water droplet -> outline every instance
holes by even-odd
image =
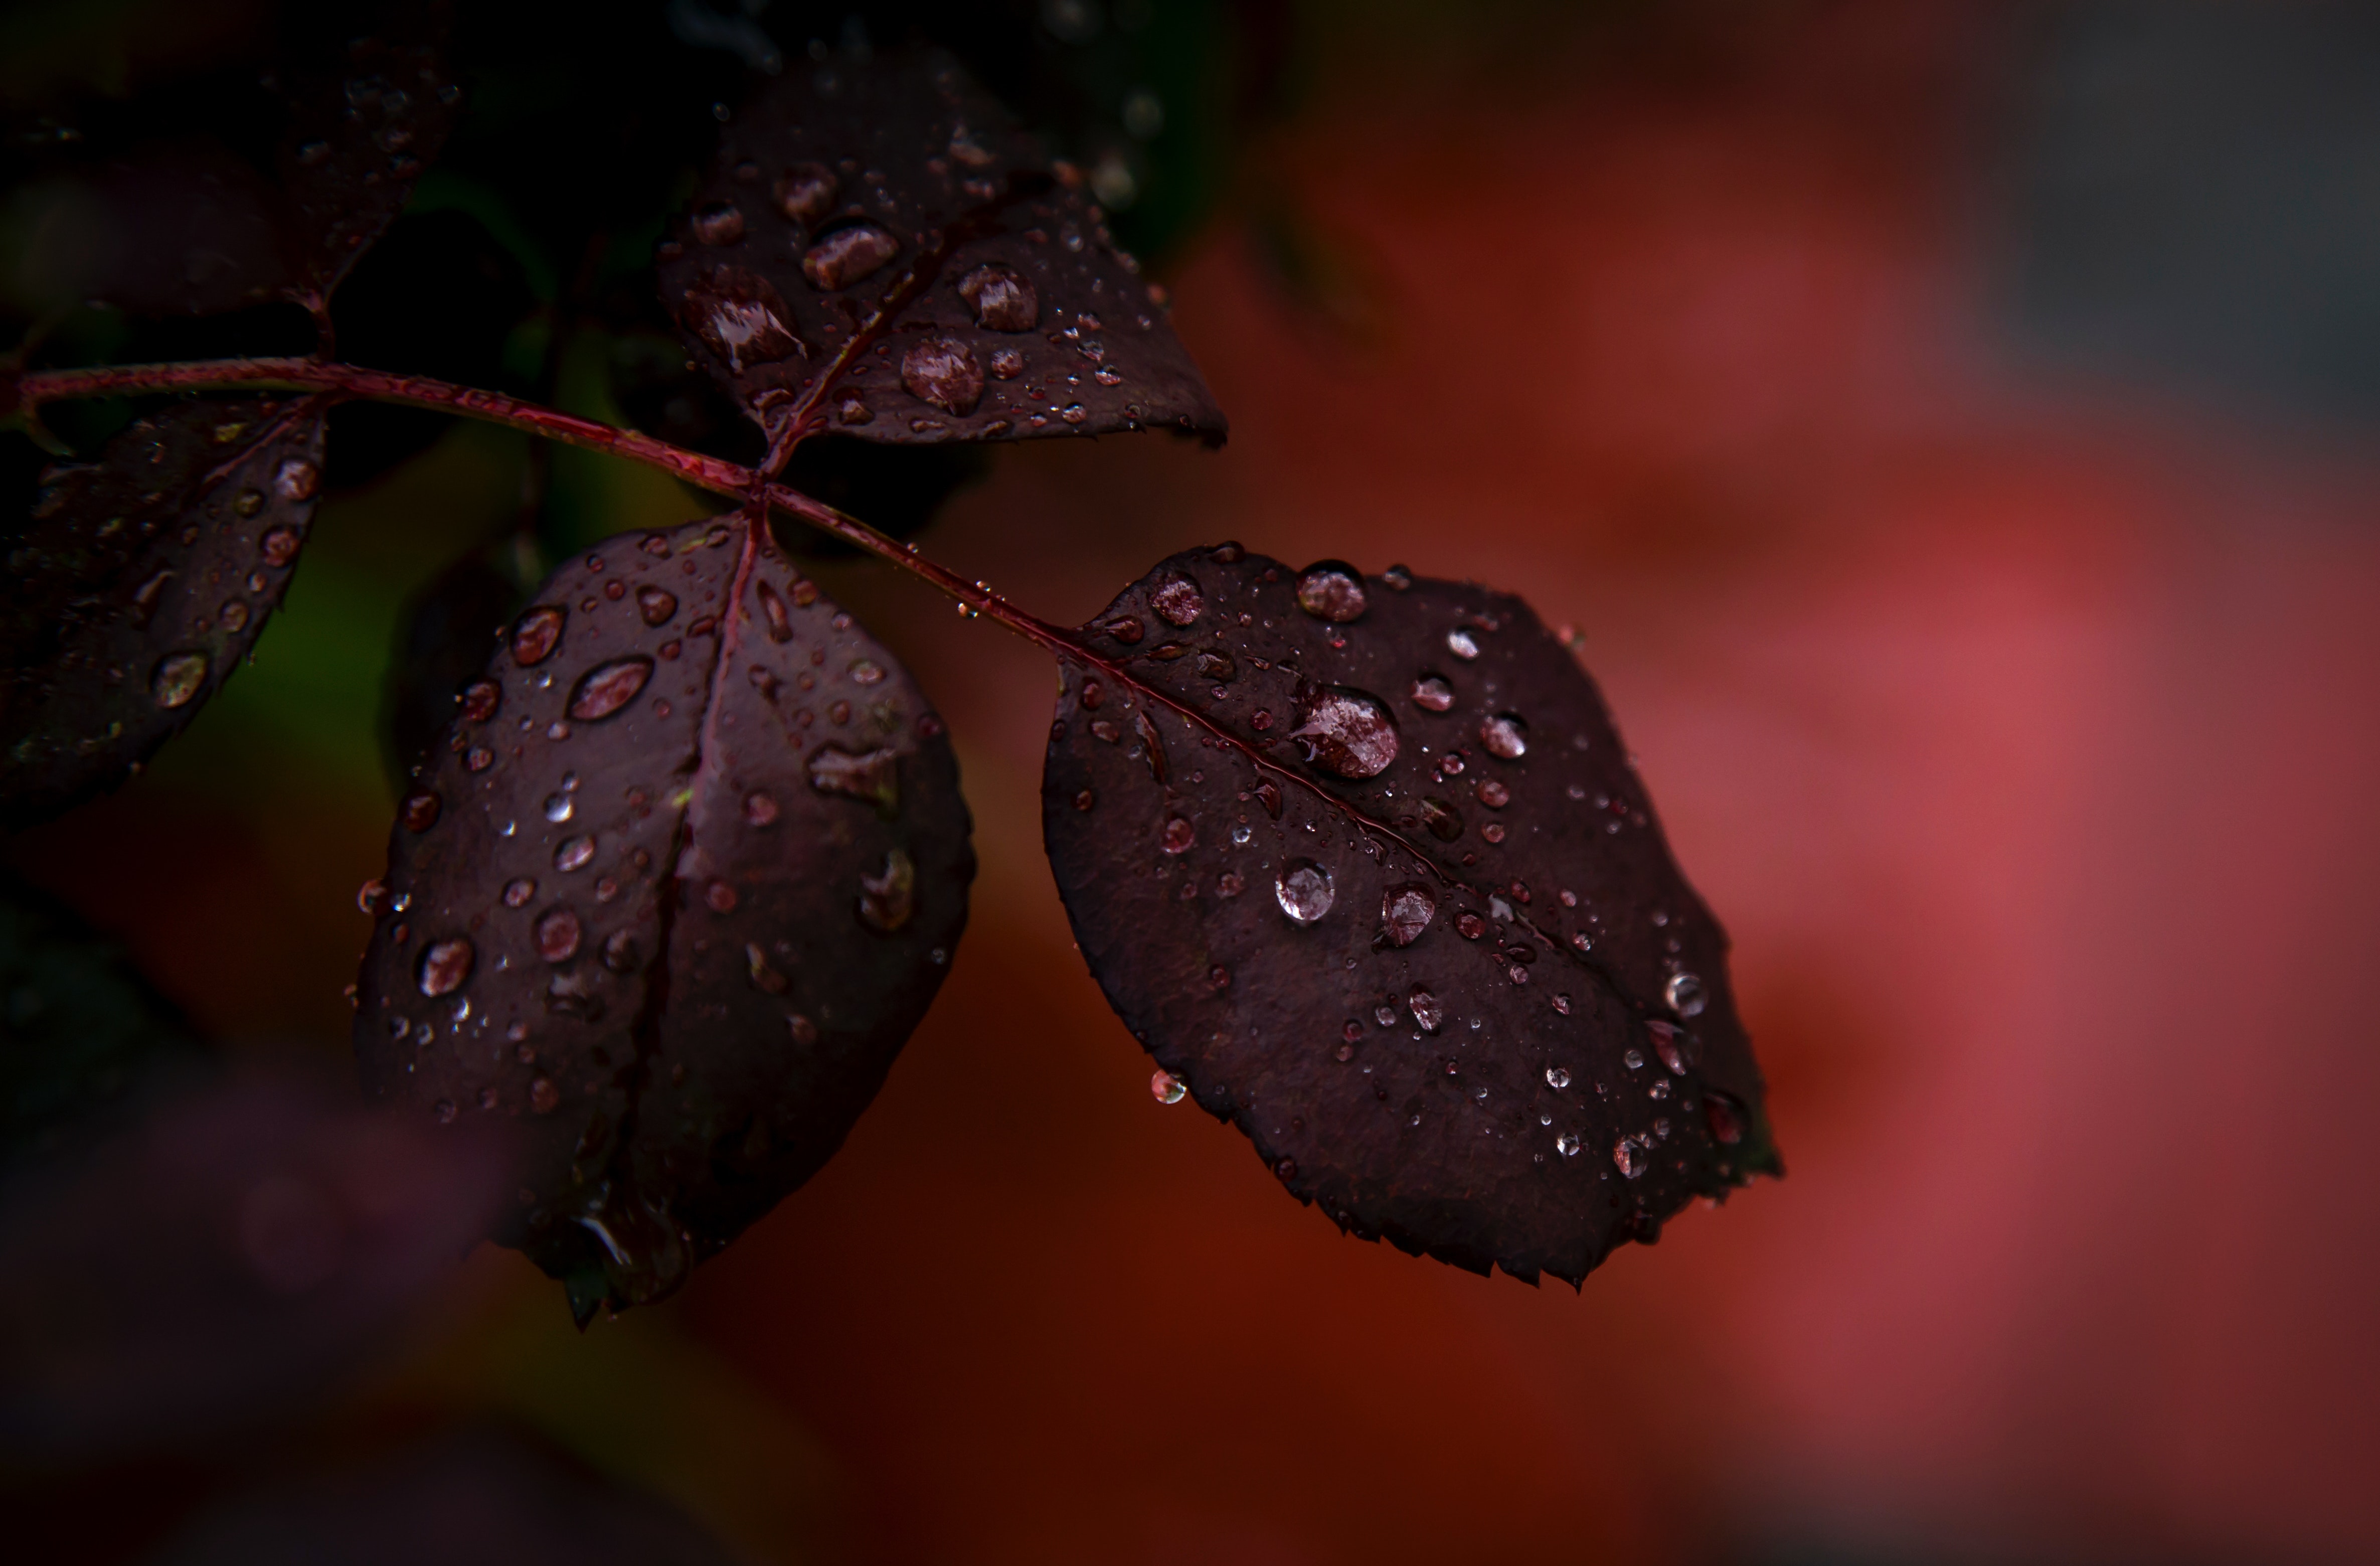
[[[1073,802],[1075,809],[1079,812],[1087,812],[1094,808],[1096,802],[1096,795],[1092,790],[1086,789],[1077,793]]]
[[[822,164],[808,162],[791,165],[771,186],[771,197],[780,211],[790,220],[807,225],[816,222],[832,207],[838,183],[834,173]]]
[[[233,512],[240,518],[254,518],[263,508],[265,498],[261,491],[252,487],[240,490],[233,501]]]
[[[1624,1177],[1632,1180],[1641,1177],[1650,1161],[1641,1154],[1632,1137],[1623,1135],[1615,1143],[1612,1153],[1613,1163]]]
[[[502,899],[507,907],[517,908],[524,905],[535,896],[538,883],[533,880],[523,878],[508,881],[503,891]]]
[[[1335,896],[1332,876],[1327,869],[1311,859],[1300,858],[1289,860],[1276,876],[1276,898],[1283,912],[1299,925],[1313,925],[1330,911]]]
[[[1283,1158],[1274,1162],[1273,1171],[1277,1177],[1284,1182],[1293,1181],[1297,1174],[1297,1164],[1293,1159]]]
[[[540,953],[547,962],[556,964],[566,962],[577,953],[581,941],[582,929],[577,915],[566,908],[554,908],[538,918],[534,930],[535,941]]]
[[[464,753],[464,764],[468,771],[476,773],[485,771],[494,763],[495,758],[493,750],[484,746],[475,746]]]
[[[375,878],[363,883],[358,892],[357,903],[358,908],[364,915],[376,917],[381,900],[385,894],[387,889],[384,880]]]
[[[1549,1086],[1558,1090],[1565,1089],[1570,1086],[1572,1079],[1571,1074],[1566,1068],[1557,1066],[1547,1069],[1545,1078]]]
[[[236,634],[243,630],[249,622],[250,613],[249,607],[245,601],[237,599],[233,599],[225,602],[218,612],[221,624],[225,632]]]
[[[677,601],[674,595],[663,589],[648,585],[638,589],[637,601],[641,620],[649,626],[658,626],[666,623],[676,612]]]
[[[1564,1015],[1572,1014],[1572,997],[1567,993],[1558,993],[1551,998],[1553,1005],[1558,1014]]]
[[[419,962],[417,976],[419,989],[423,995],[433,998],[450,993],[458,989],[471,975],[476,956],[475,949],[469,940],[458,937],[433,942],[424,952]]]
[[[1202,651],[1197,655],[1196,668],[1200,677],[1220,683],[1226,683],[1235,678],[1238,671],[1235,660],[1227,653],[1213,651]]]
[[[566,618],[566,611],[555,606],[537,606],[523,613],[514,625],[510,640],[511,654],[517,665],[528,667],[540,663],[552,654],[561,640]]]
[[[276,471],[273,482],[275,492],[284,499],[292,502],[302,502],[313,497],[319,489],[320,470],[313,462],[301,458],[290,458],[281,463]]]
[[[1239,895],[1245,890],[1245,880],[1237,871],[1225,871],[1218,877],[1217,885],[1218,894],[1227,899]]]
[[[200,694],[208,674],[209,662],[205,653],[181,652],[166,655],[156,666],[151,684],[152,698],[159,708],[177,709],[188,704]]]
[[[1424,933],[1432,920],[1437,907],[1436,896],[1427,887],[1419,883],[1407,883],[1389,890],[1383,894],[1382,923],[1390,943],[1399,948],[1409,946]]]
[[[1463,939],[1476,941],[1486,933],[1488,928],[1487,921],[1476,913],[1469,910],[1465,910],[1458,914],[1456,920],[1456,929]]]
[[[1459,627],[1449,632],[1446,638],[1446,646],[1457,656],[1467,661],[1477,658],[1479,650],[1477,643],[1467,629]]]
[[[1300,575],[1295,589],[1298,604],[1308,614],[1332,624],[1350,624],[1362,616],[1368,605],[1360,575],[1354,566],[1332,559],[1311,564]]]
[[[953,336],[936,334],[918,340],[904,352],[901,363],[902,384],[915,396],[952,414],[965,416],[975,411],[985,387],[985,375],[970,346]]]
[[[1410,698],[1415,705],[1432,712],[1443,712],[1453,705],[1455,694],[1450,683],[1438,675],[1424,675],[1415,679],[1410,690]]]
[[[1460,837],[1464,830],[1462,815],[1451,802],[1436,796],[1425,796],[1421,803],[1420,810],[1423,822],[1431,834],[1441,841],[1451,842]]]
[[[768,826],[779,817],[779,807],[773,798],[765,793],[756,792],[748,794],[745,801],[745,813],[747,822],[755,826]]]
[[[841,289],[875,273],[899,252],[899,242],[880,227],[863,223],[838,229],[823,237],[805,253],[801,263],[802,271],[812,285],[825,292]]]
[[[438,1123],[442,1124],[451,1123],[458,1112],[453,1100],[441,1099],[433,1107],[433,1113]]]
[[[1673,1074],[1683,1075],[1690,1069],[1698,1052],[1694,1038],[1670,1024],[1656,1020],[1647,1020],[1646,1027],[1654,1041],[1656,1051],[1665,1065]]]
[[[1623,1052],[1623,1063],[1631,1070],[1641,1069],[1645,1062],[1645,1057],[1640,1050],[1631,1049]]]
[[[1180,1102],[1186,1095],[1186,1086],[1183,1080],[1165,1071],[1160,1069],[1150,1078],[1150,1091],[1158,1103],[1168,1106]]]
[[[1706,1120],[1713,1138],[1722,1145],[1735,1145],[1741,1142],[1743,1134],[1744,1119],[1741,1105],[1728,1094],[1706,1089],[1704,1105]]]
[[[880,665],[868,659],[863,658],[852,662],[846,673],[853,683],[865,686],[879,683],[885,677],[885,672]]]
[[[1006,333],[1030,332],[1038,322],[1039,302],[1033,285],[1015,270],[997,263],[987,263],[972,269],[959,282],[956,288],[973,312],[978,324],[984,329]]]
[[[595,852],[595,839],[589,835],[579,835],[566,840],[557,847],[554,857],[555,869],[565,873],[578,869],[591,861]]]
[[[1161,850],[1169,856],[1177,856],[1189,850],[1196,843],[1196,828],[1186,818],[1177,816],[1167,819],[1161,831],[1160,844]]]
[[[543,805],[543,814],[549,822],[559,824],[570,820],[575,811],[574,802],[566,793],[557,793],[548,796]]]
[[[747,942],[745,948],[748,979],[758,989],[768,994],[784,994],[790,988],[790,979],[768,961],[767,955],[758,944]]]
[[[529,1092],[529,1102],[533,1112],[541,1115],[552,1113],[559,1105],[561,1100],[560,1090],[551,1078],[541,1074],[532,1078]]]
[[[695,238],[707,245],[722,247],[742,240],[747,229],[744,212],[732,202],[717,201],[701,206],[691,215],[690,227]]]
[[[774,362],[808,352],[808,346],[789,323],[790,313],[781,295],[766,278],[741,267],[719,266],[688,291],[681,316],[712,352],[728,362],[732,372],[741,374],[748,365]]]
[[[883,933],[892,933],[904,928],[914,915],[916,873],[913,861],[905,852],[896,848],[888,852],[882,871],[875,877],[862,875],[858,915],[865,926]]]
[[[1692,973],[1682,971],[1671,976],[1665,988],[1666,1003],[1681,1017],[1691,1018],[1699,1014],[1705,1009],[1706,1000],[1704,988],[1699,978]]]
[[[1490,844],[1502,843],[1506,835],[1506,830],[1502,824],[1491,821],[1481,829],[1481,837]]]
[[[1203,595],[1197,583],[1187,576],[1177,573],[1170,576],[1157,585],[1149,594],[1152,610],[1162,619],[1174,626],[1186,626],[1196,621],[1204,607]],[[1138,640],[1137,636],[1127,639],[1120,636],[1118,639]]]
[[[1025,363],[1023,354],[1014,347],[1003,346],[993,349],[989,359],[990,371],[994,377],[1003,380],[1014,380],[1024,372]]]
[[[1514,713],[1498,713],[1485,720],[1480,728],[1481,744],[1494,756],[1508,760],[1520,759],[1527,749],[1526,722]]]
[[[1298,690],[1297,725],[1289,735],[1305,743],[1307,761],[1339,776],[1358,779],[1375,776],[1393,762],[1400,749],[1397,730],[1386,706],[1369,694],[1342,687],[1308,686]]]
[[[1406,996],[1407,1006],[1416,1025],[1425,1034],[1435,1035],[1443,1025],[1444,1014],[1442,1006],[1431,991],[1423,987],[1415,986]]]
[[[469,685],[461,694],[459,705],[461,717],[467,722],[485,722],[493,717],[501,706],[502,690],[496,681],[481,680]]]
[[[1565,1158],[1576,1156],[1583,1148],[1583,1139],[1575,1133],[1564,1133],[1558,1135],[1556,1141],[1556,1149]]]
[[[653,670],[652,659],[638,654],[601,664],[581,676],[573,692],[566,710],[570,718],[583,722],[600,721],[619,712],[644,688]]]
[[[898,752],[884,747],[857,756],[830,744],[813,752],[807,766],[807,776],[814,791],[873,803],[880,815],[890,818],[898,808]]]
[[[602,965],[611,972],[624,974],[634,970],[638,965],[640,952],[634,934],[625,929],[615,932],[605,940],[600,954]]]
[[[705,904],[716,913],[723,914],[730,913],[738,905],[738,895],[733,886],[722,880],[713,880],[705,887]]]

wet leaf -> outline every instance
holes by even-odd
[[[833,431],[869,441],[908,444],[1166,428],[1220,439],[1226,423],[1135,263],[1114,249],[1099,209],[1084,198],[1078,175],[1049,164],[998,104],[941,53],[889,53],[868,58],[842,55],[788,71],[749,102],[723,133],[718,158],[659,253],[658,280],[691,351],[764,426],[815,408]]]
[[[499,636],[524,604],[522,585],[502,564],[503,550],[492,547],[469,553],[448,567],[414,595],[401,610],[395,648],[388,664],[382,706],[384,754],[392,781],[401,793],[413,770],[429,759],[432,747],[455,721],[461,692],[480,675]]]
[[[26,529],[11,541],[0,613],[0,820],[21,822],[50,815],[129,777],[161,744],[182,730],[252,647],[265,618],[280,602],[313,513],[322,453],[322,398],[186,401],[137,422],[111,440],[95,461],[51,469]]]
[[[1730,995],[1724,933],[1678,871],[1592,681],[1520,600],[1475,587],[1324,563],[1303,573],[1229,546],[1176,555],[1128,589],[1080,633],[1094,661],[1066,666],[1044,778],[1045,840],[1079,945],[1111,1001],[1160,1065],[1213,1113],[1240,1126],[1289,1190],[1352,1232],[1467,1268],[1578,1281],[1621,1242],[1650,1239],[1692,1195],[1721,1196],[1756,1172],[1781,1172],[1762,1109],[1762,1083]]]
[[[464,689],[460,720],[401,805],[379,919],[365,959],[356,1042],[369,1091],[447,1124],[509,1122],[528,1136],[524,1203],[498,1234],[571,1283],[575,1309],[657,1299],[824,1163],[868,1101],[936,991],[963,925],[973,863],[967,815],[942,727],[898,662],[803,579],[761,529],[734,516],[666,532],[616,537],[562,568],[534,594],[480,681]]]

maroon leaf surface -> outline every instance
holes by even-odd
[[[322,400],[249,398],[180,403],[122,431],[91,463],[64,466],[48,473],[29,526],[11,544],[0,612],[0,821],[18,823],[49,815],[130,776],[157,747],[186,726],[253,645],[265,618],[280,602],[313,512],[322,455]]]
[[[1301,573],[1231,545],[1173,556],[1081,630],[1092,662],[1066,666],[1044,773],[1045,840],[1079,945],[1111,1002],[1164,1070],[1155,1087],[1237,1123],[1288,1189],[1352,1232],[1474,1269],[1578,1281],[1623,1240],[1649,1241],[1691,1195],[1721,1196],[1756,1172],[1782,1172],[1762,1110],[1762,1082],[1733,1006],[1723,932],[1677,869],[1592,680],[1521,601],[1476,587],[1324,563]]]
[[[1167,428],[1220,439],[1226,422],[1135,262],[1114,248],[1099,208],[1085,201],[1073,170],[1050,164],[1005,112],[944,54],[840,56],[790,71],[747,105],[724,133],[718,159],[659,254],[659,285],[693,353],[766,428],[815,410],[834,430],[869,441],[918,443]]]
[[[733,516],[666,532],[616,537],[556,572],[520,614],[440,750],[401,804],[379,917],[364,963],[356,1039],[368,1091],[454,1126],[497,1118],[524,1127],[529,1150],[518,1209],[498,1235],[570,1281],[577,1309],[659,1298],[832,1155],[931,1000],[963,926],[974,861],[953,759],[939,721],[899,663],[797,573],[759,529]]]

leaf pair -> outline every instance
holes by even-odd
[[[1044,785],[1047,846],[1082,949],[1111,1000],[1163,1067],[1159,1086],[1240,1125],[1283,1184],[1349,1230],[1472,1268],[1578,1280],[1623,1239],[1650,1240],[1682,1203],[1777,1168],[1716,922],[1677,873],[1591,681],[1522,603],[1480,589],[1326,563],[1300,574],[1230,545],[1169,560],[1073,637]],[[822,601],[746,513],[599,548],[540,589],[402,811],[357,1036],[370,1084],[450,1121],[490,1112],[526,1119],[543,1144],[511,1239],[569,1283],[577,1312],[658,1297],[832,1155],[937,989],[965,915],[967,817],[940,724],[892,657]],[[1219,437],[1224,426],[1177,341],[1085,205],[944,59],[830,63],[749,107],[662,255],[659,274],[693,352],[779,444],[823,428],[895,444],[1171,427]]]

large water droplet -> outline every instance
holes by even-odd
[[[822,164],[808,162],[792,165],[772,184],[771,196],[779,210],[789,219],[807,225],[815,222],[832,207],[838,183],[834,173]]]
[[[712,269],[704,281],[688,289],[681,318],[718,357],[727,361],[733,372],[742,373],[748,366],[779,361],[798,354],[807,356],[809,347],[790,323],[791,315],[781,295],[766,278],[741,267],[722,266]]]
[[[1508,760],[1520,759],[1527,749],[1526,722],[1514,713],[1499,713],[1485,719],[1480,727],[1480,742],[1493,756]]]
[[[552,655],[560,643],[566,619],[566,610],[553,606],[537,606],[524,613],[516,621],[511,633],[510,647],[512,656],[517,664],[526,667],[540,663]]]
[[[1698,977],[1689,972],[1680,972],[1671,976],[1666,986],[1665,996],[1669,1005],[1680,1017],[1690,1018],[1697,1015],[1705,1009],[1706,1000],[1704,986]]]
[[[1438,902],[1429,888],[1420,883],[1407,883],[1389,890],[1383,894],[1382,914],[1383,928],[1391,944],[1399,948],[1409,946],[1424,933],[1434,917]]]
[[[640,654],[600,664],[582,676],[572,693],[567,710],[570,718],[584,722],[600,721],[621,711],[644,687],[652,674],[653,661]]]
[[[985,263],[968,272],[957,284],[958,290],[974,313],[978,325],[989,330],[1013,334],[1030,331],[1038,323],[1039,304],[1034,285],[1014,269],[996,263]]]
[[[208,657],[202,652],[180,652],[168,655],[159,662],[153,674],[151,686],[153,699],[160,708],[177,709],[191,702],[203,687],[209,670]]]
[[[1411,989],[1406,999],[1408,1008],[1417,1026],[1426,1034],[1435,1035],[1442,1026],[1444,1018],[1443,1007],[1432,992],[1424,987],[1416,986]]]
[[[1398,732],[1385,704],[1367,693],[1342,687],[1307,686],[1298,690],[1297,726],[1289,735],[1305,743],[1307,761],[1343,778],[1367,778],[1377,775],[1393,762],[1399,751]]]
[[[690,227],[695,237],[706,245],[723,246],[735,243],[743,238],[747,228],[744,212],[731,201],[717,201],[703,205],[691,215]]]
[[[1157,585],[1150,593],[1151,607],[1160,618],[1176,626],[1186,626],[1196,621],[1204,607],[1203,594],[1197,583],[1185,575],[1176,573],[1170,576]]]
[[[873,273],[898,254],[899,242],[880,227],[862,223],[833,231],[819,240],[804,256],[801,264],[804,274],[815,287],[826,292],[841,289]]]
[[[880,932],[892,933],[905,926],[915,911],[915,866],[905,852],[896,848],[888,852],[882,871],[878,876],[862,876],[858,916],[865,926]]]
[[[540,953],[547,962],[556,964],[566,962],[577,953],[581,941],[582,929],[577,916],[568,908],[554,908],[540,917],[534,929],[535,941]]]
[[[904,353],[901,363],[902,383],[912,395],[952,414],[963,416],[973,412],[980,400],[985,385],[985,375],[970,346],[956,337],[939,334],[921,338]]]
[[[424,996],[436,997],[450,993],[461,987],[471,975],[477,953],[470,941],[457,937],[433,942],[424,952],[418,965],[417,975],[418,987]]]
[[[1301,608],[1310,615],[1335,624],[1351,623],[1361,617],[1367,608],[1367,598],[1359,574],[1354,566],[1339,561],[1322,561],[1307,567],[1301,575],[1296,585],[1296,598]]]
[[[1170,1106],[1179,1102],[1186,1096],[1186,1086],[1181,1078],[1160,1069],[1150,1078],[1150,1090],[1158,1104]]]
[[[1299,858],[1287,861],[1276,877],[1276,898],[1283,912],[1299,925],[1311,925],[1322,918],[1330,909],[1336,893],[1330,870],[1310,859]]]

